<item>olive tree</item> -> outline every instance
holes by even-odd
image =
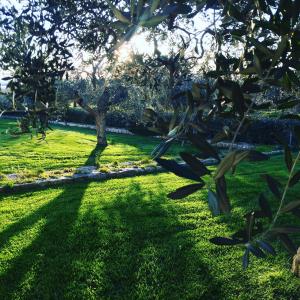
[[[97,134],[97,146],[107,146],[106,131],[106,116],[111,106],[118,104],[125,100],[128,96],[128,91],[123,85],[115,81],[108,82],[102,78],[97,78],[94,73],[93,77],[85,79],[78,79],[61,81],[57,85],[57,95],[58,101],[66,102],[68,103],[71,101],[77,103],[80,107],[94,117]]]
[[[14,6],[8,7],[2,6],[0,10],[1,21],[0,32],[0,68],[10,75],[2,79],[8,81],[7,87],[13,95],[14,102],[14,106],[24,111],[25,110],[33,114],[39,114],[40,124],[42,132],[47,125],[47,116],[50,107],[54,107],[55,97],[55,91],[54,84],[57,79],[61,78],[66,71],[72,68],[70,61],[71,54],[68,49],[69,47],[69,42],[57,33],[55,27],[48,24],[41,9],[38,7],[27,6],[25,10],[18,10]],[[31,101],[24,101],[25,98]]]

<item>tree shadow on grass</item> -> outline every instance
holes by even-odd
[[[97,166],[99,165],[99,161],[102,153],[105,149],[107,147],[103,146],[97,145],[91,153],[88,158],[86,162],[85,161],[85,166]]]
[[[178,217],[178,211],[166,200],[164,187],[157,182],[150,187],[144,188],[128,179],[125,188],[117,185],[125,182],[117,179],[114,185],[107,185],[118,191],[111,191],[112,198],[107,197],[101,201],[101,195],[94,202],[90,202],[91,193],[99,193],[96,186],[90,189],[87,196],[87,204],[80,207],[80,215],[78,212],[87,183],[67,186],[63,193],[49,203],[21,221],[9,232],[10,236],[19,233],[40,219],[45,219],[46,223],[36,239],[16,257],[10,263],[7,269],[0,277],[0,293],[3,299],[21,298],[26,299],[190,299],[222,299],[221,284],[210,275],[209,265],[198,256],[192,231],[196,228],[195,224],[181,222]]]
[[[90,206],[82,215],[78,225],[78,230],[71,243],[76,250],[72,265],[72,272],[73,276],[70,280],[70,285],[65,296],[69,299],[70,293],[80,299],[84,299],[89,295],[93,299],[222,299],[221,284],[211,276],[208,264],[202,261],[195,247],[195,243],[192,232],[195,228],[194,224],[180,222],[177,215],[178,211],[174,210],[171,205],[166,202],[165,192],[162,185],[153,185],[154,192],[143,189],[136,183],[130,183],[124,190],[108,202],[98,206]],[[85,226],[80,226],[81,222]]]
[[[26,216],[19,221],[9,226],[0,233],[0,250],[7,246],[10,240],[16,236],[20,236],[23,232],[34,226],[39,222],[43,222],[42,229],[38,232],[37,236],[28,247],[25,246],[15,258],[8,262],[8,266],[0,276],[0,291],[1,299],[15,299],[17,293],[19,298],[40,299],[62,299],[62,297],[66,283],[65,279],[68,272],[71,261],[72,250],[68,241],[68,237],[78,217],[78,211],[86,189],[88,186],[88,182],[75,185],[66,185],[62,193],[52,200],[32,213]],[[91,154],[85,165],[89,165],[89,160],[95,159],[96,155],[100,155],[100,149],[96,148]],[[30,291],[26,289],[26,285],[30,285],[31,280],[35,282]],[[33,279],[31,274],[35,274]]]

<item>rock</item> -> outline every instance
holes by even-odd
[[[96,170],[96,167],[94,166],[82,166],[84,167],[80,167],[76,169],[75,174],[89,174]]]
[[[8,173],[7,178],[11,180],[15,180],[19,178],[19,176],[20,175],[16,174],[12,173],[14,174],[9,174]]]

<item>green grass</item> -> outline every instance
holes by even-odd
[[[238,167],[236,175],[228,180],[229,193],[233,206],[232,215],[213,218],[207,207],[206,189],[183,200],[173,201],[167,199],[166,194],[189,182],[170,174],[151,175],[133,178],[109,180],[101,183],[87,183],[75,184],[39,191],[3,196],[0,205],[0,299],[203,299],[207,300],[216,299],[299,299],[300,291],[300,281],[290,273],[291,260],[278,243],[274,244],[279,255],[262,260],[252,257],[250,267],[243,273],[241,262],[243,248],[219,247],[209,243],[208,239],[216,235],[228,236],[237,230],[243,223],[243,213],[257,206],[257,197],[259,192],[267,188],[260,175],[263,171],[277,176],[282,180],[286,178],[286,172],[281,158],[273,158],[268,162],[262,162],[255,164],[246,163]],[[290,192],[289,197],[298,197],[299,187]]]
[[[12,173],[20,173],[25,170],[32,172],[43,170],[50,170],[74,168],[87,164],[91,165],[95,164],[94,159],[87,161],[96,144],[96,139],[95,132],[92,130],[59,126],[53,126],[54,131],[48,131],[47,137],[45,141],[40,141],[36,136],[31,139],[30,135],[14,136],[2,133],[8,128],[16,126],[16,122],[0,119],[0,172],[5,174]],[[97,162],[100,166],[111,163],[117,163],[129,161],[141,162],[149,159],[150,153],[159,142],[159,140],[151,137],[133,136],[117,134],[108,134],[108,140],[109,146],[102,151]],[[178,144],[174,144],[168,152],[168,157],[173,157],[178,155],[179,151],[183,151],[186,147],[182,147]]]

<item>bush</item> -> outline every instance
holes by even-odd
[[[296,139],[293,132],[293,127],[296,125],[300,125],[300,121],[294,120],[268,119],[258,119],[251,122],[248,129],[244,132],[239,135],[236,142],[245,142],[255,144],[268,144],[272,145],[274,144],[278,144],[273,135],[274,133],[281,136],[288,143],[292,145],[296,145]],[[208,131],[208,138],[212,138],[216,132],[220,131],[224,125],[231,125],[232,120],[217,119],[211,122]]]
[[[128,128],[135,119],[136,118],[132,115],[127,114],[117,111],[109,111],[107,114],[106,124],[111,127]],[[94,125],[95,123],[93,116],[79,108],[71,108],[73,109],[68,109],[64,116],[63,117],[63,121],[68,122],[80,123]]]

